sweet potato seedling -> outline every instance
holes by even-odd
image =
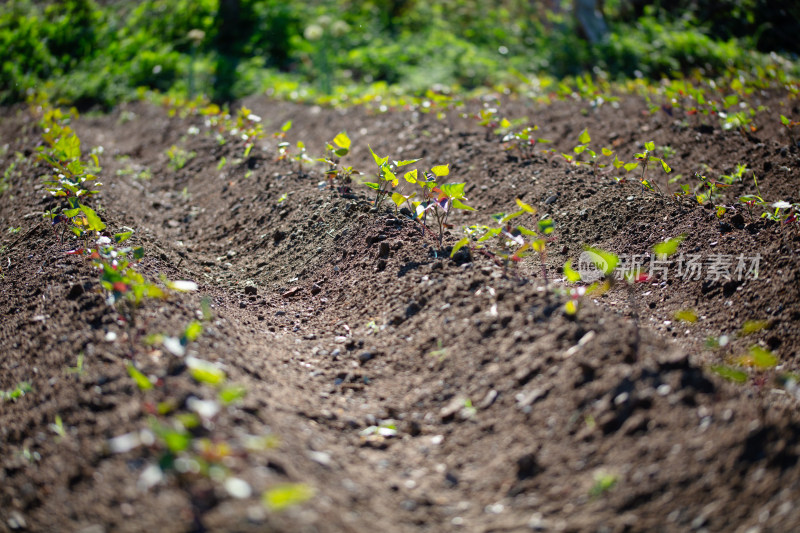
[[[505,135],[502,141],[506,143],[506,150],[510,151],[516,149],[520,151],[522,159],[528,159],[532,157],[534,153],[535,146],[540,143],[549,143],[553,141],[536,137],[532,134],[539,129],[537,125],[526,127],[518,132],[512,132]]]
[[[764,207],[766,203],[762,196],[758,185],[757,176],[753,172],[753,178],[757,194],[753,195],[744,195],[739,198],[739,201],[745,205],[752,220],[753,212],[753,208],[756,206]]]
[[[793,146],[797,146],[796,139],[794,135],[794,128],[800,125],[800,121],[795,121],[783,115],[780,115],[780,121],[782,125],[785,128]]]
[[[449,165],[439,165],[431,168],[430,172],[425,173],[426,179],[416,179],[417,172],[407,174],[406,179],[410,184],[415,182],[422,187],[422,201],[413,202],[417,219],[422,219],[423,231],[427,223],[427,213],[431,210],[437,223],[439,248],[442,248],[444,232],[448,225],[447,220],[453,209],[470,210],[475,210],[463,202],[466,198],[464,194],[465,183],[454,183],[438,184],[436,179],[449,175]]]
[[[520,210],[510,213],[500,213],[492,216],[498,225],[492,227],[481,225],[475,225],[463,228],[467,236],[458,241],[453,247],[451,253],[451,258],[462,248],[466,246],[472,251],[480,250],[491,258],[500,262],[507,274],[511,265],[519,263],[525,257],[534,251],[539,255],[545,287],[548,283],[545,260],[546,256],[546,242],[550,239],[549,235],[553,232],[554,224],[550,218],[536,221],[536,230],[531,230],[522,225],[515,225],[511,222],[521,216],[528,214],[533,218],[536,213],[536,209],[517,198],[516,202]],[[482,244],[494,238],[497,246],[490,250],[484,250]]]
[[[487,141],[490,141],[493,134],[500,124],[500,121],[497,116],[497,108],[485,107],[478,112],[474,117],[478,121],[478,125],[484,127]]]
[[[341,194],[350,194],[350,185],[352,181],[352,176],[361,173],[350,166],[341,166],[341,158],[350,153],[351,140],[344,131],[336,135],[332,141],[326,144],[327,156],[316,160],[328,164],[328,167],[325,173],[329,188],[333,190],[336,180],[340,181],[338,189]]]
[[[244,159],[248,157],[256,141],[264,137],[263,127],[261,123],[261,117],[252,113],[247,107],[243,106],[238,109],[235,122],[230,130],[231,136],[238,137],[245,141],[245,147],[243,155]]]
[[[177,171],[183,168],[196,156],[196,152],[193,151],[189,152],[175,145],[173,145],[167,150],[166,155],[169,160],[168,166],[174,171]]]
[[[97,187],[103,185],[97,181],[97,174],[101,170],[96,152],[92,150],[89,163],[83,160],[80,140],[75,132],[69,127],[68,122],[78,116],[75,111],[63,115],[59,109],[50,108],[46,103],[42,103],[43,114],[40,125],[43,129],[42,137],[46,144],[37,149],[38,159],[44,161],[53,169],[54,175],[45,179],[46,190],[55,198],[67,202],[45,212],[44,217],[50,219],[54,229],[62,223],[64,227],[58,239],[62,243],[64,231],[71,230],[77,237],[84,237],[89,231],[98,232],[105,229],[105,225],[93,209],[84,203],[86,199],[96,195],[100,192],[88,186]]]
[[[600,163],[600,156],[609,157],[615,153],[607,147],[602,147],[599,155],[594,149],[590,148],[589,143],[591,139],[587,129],[584,129],[578,138],[579,144],[573,148],[573,152],[575,156],[569,154],[562,154],[567,161],[576,165],[584,164],[593,168],[595,175],[599,170],[608,166],[606,163]],[[575,157],[583,154],[588,155],[589,161],[582,161]]]
[[[284,483],[272,487],[263,492],[262,497],[262,502],[267,509],[273,512],[280,512],[291,507],[298,505],[310,499],[314,496],[314,491],[312,487],[303,483]]]
[[[17,385],[14,389],[6,390],[0,390],[0,398],[4,401],[10,401],[15,402],[33,390],[31,385],[28,381],[24,381],[17,384]]]
[[[393,189],[399,186],[398,170],[403,167],[414,164],[421,159],[394,161],[390,162],[389,157],[380,157],[368,146],[370,152],[378,168],[376,173],[374,182],[364,182],[364,185],[376,191],[376,195],[373,205],[379,209],[383,201],[387,198],[391,196]],[[406,182],[413,184],[418,183],[418,171],[416,169],[406,172],[403,176]]]
[[[774,210],[766,211],[760,216],[763,218],[786,225],[794,223],[797,224],[800,213],[800,203],[792,203],[785,201],[777,201],[769,205]]]
[[[642,192],[646,188],[650,190],[654,190],[661,194],[663,194],[657,184],[647,179],[647,175],[646,175],[649,163],[654,162],[660,163],[663,170],[668,174],[673,170],[671,168],[664,159],[652,155],[655,149],[655,144],[651,141],[645,143],[645,152],[637,153],[633,156],[642,164],[642,172],[640,176],[640,181],[642,185]]]
[[[590,262],[595,271],[585,271],[587,279],[584,279],[584,272],[580,272],[573,269],[571,260],[566,261],[563,267],[563,272],[567,281],[572,284],[590,281],[590,286],[578,286],[569,290],[569,298],[564,306],[564,312],[569,317],[576,317],[582,303],[583,298],[591,294],[601,294],[610,289],[615,280],[613,274],[619,262],[618,256],[604,250],[586,246],[580,259]],[[580,264],[581,268],[588,268],[589,264]]]

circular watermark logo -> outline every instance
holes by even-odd
[[[578,260],[577,270],[583,282],[588,283],[592,283],[599,280],[603,277],[609,266],[606,260],[600,255],[594,252],[588,250],[581,253]]]

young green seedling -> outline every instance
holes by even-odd
[[[721,194],[719,191],[720,188],[724,188],[730,186],[730,184],[708,179],[708,178],[696,172],[695,177],[701,182],[698,186],[699,192],[696,193],[695,197],[698,203],[702,205],[709,201],[714,202],[720,198]],[[701,192],[704,190],[705,188],[705,192]]]
[[[519,262],[533,251],[539,254],[545,286],[548,282],[545,262],[546,254],[546,243],[549,239],[548,235],[553,232],[554,225],[552,219],[544,219],[536,222],[537,231],[530,230],[524,226],[511,224],[513,220],[528,213],[532,218],[536,213],[536,209],[517,198],[516,202],[520,210],[510,213],[501,213],[491,216],[499,224],[494,227],[473,225],[463,229],[467,235],[456,243],[451,252],[451,258],[462,248],[466,246],[471,250],[480,250],[492,259],[501,259],[497,262],[502,265],[506,274],[510,265]],[[482,243],[495,238],[500,243],[494,252],[482,250]]]
[[[89,231],[100,232],[106,227],[93,209],[83,203],[84,199],[96,195],[100,191],[89,189],[88,185],[96,180],[100,167],[95,150],[90,155],[91,161],[87,163],[82,160],[79,138],[66,123],[76,116],[76,112],[65,115],[58,110],[45,105],[45,110],[40,124],[44,131],[42,136],[48,146],[38,147],[38,158],[49,164],[55,173],[53,177],[45,181],[46,188],[53,197],[67,201],[68,207],[58,206],[45,212],[45,218],[50,218],[53,227],[63,223],[65,227],[58,239],[62,243],[64,231],[70,228],[77,237],[87,236]],[[94,182],[95,187],[103,184]]]
[[[303,164],[311,166],[316,161],[308,155],[306,147],[304,141],[298,141],[296,145],[296,153],[292,159],[298,163],[298,173],[303,175]]]
[[[173,144],[167,151],[166,154],[169,160],[169,166],[172,170],[177,171],[185,167],[188,162],[196,156],[196,152],[193,151],[189,152]]]
[[[388,156],[384,157],[379,156],[368,146],[370,152],[378,168],[375,178],[376,182],[367,182],[363,183],[377,192],[374,202],[374,206],[378,209],[386,198],[391,196],[392,190],[399,185],[399,178],[397,177],[398,169],[418,162],[420,159],[393,161],[390,163]],[[417,182],[417,169],[405,173],[404,177],[406,181],[413,184]]]
[[[325,173],[329,188],[333,189],[335,181],[338,178],[340,185],[338,189],[341,194],[350,194],[350,184],[352,180],[352,176],[360,173],[351,166],[344,167],[340,165],[341,158],[348,154],[350,150],[351,140],[344,131],[336,135],[332,141],[326,144],[327,156],[316,160],[326,163],[329,166]]]
[[[276,161],[281,161],[286,160],[289,156],[289,149],[291,146],[290,142],[284,140],[288,132],[292,126],[292,121],[290,120],[283,124],[278,132],[273,133],[273,137],[281,141],[277,144],[278,156]]]
[[[785,128],[793,146],[798,145],[794,136],[794,128],[800,125],[800,122],[791,120],[791,119],[783,115],[780,115],[780,119],[781,123]]]
[[[236,120],[230,132],[235,137],[240,136],[245,142],[245,149],[243,155],[244,159],[248,157],[255,143],[255,141],[264,137],[263,127],[261,123],[261,117],[252,113],[251,110],[243,105],[237,112]]]
[[[760,216],[763,218],[784,224],[796,223],[798,220],[798,214],[800,214],[800,203],[793,204],[786,201],[778,201],[771,204],[775,211],[766,211]]]
[[[491,137],[495,130],[499,125],[499,121],[497,118],[497,108],[488,108],[481,109],[478,114],[474,115],[478,121],[478,125],[485,128],[486,140],[490,142]]]
[[[502,141],[507,143],[506,150],[519,149],[522,159],[528,159],[533,156],[536,144],[541,143],[550,143],[551,141],[546,139],[533,137],[533,133],[539,129],[537,125],[529,126],[516,133],[507,133]]]
[[[554,223],[552,219],[544,219],[536,221],[535,217],[536,213],[536,209],[517,198],[516,203],[520,208],[522,213],[530,215],[532,219],[536,222],[537,231],[532,231],[523,226],[518,226],[520,233],[530,238],[516,253],[517,257],[525,253],[529,249],[534,250],[539,256],[542,273],[546,289],[548,286],[548,279],[546,265],[546,242],[550,239],[549,235],[554,231]]]
[[[465,183],[450,183],[439,185],[435,179],[449,175],[449,165],[439,165],[431,168],[430,173],[426,173],[426,180],[415,180],[422,188],[422,200],[418,202],[413,202],[417,218],[423,220],[423,229],[426,225],[428,211],[432,211],[437,223],[439,248],[442,247],[445,227],[448,227],[447,220],[453,209],[470,210],[475,210],[463,202],[466,198],[464,194]],[[413,176],[407,176],[406,180],[413,184],[412,178],[416,179],[417,174],[413,171]]]
[[[26,394],[32,391],[32,387],[30,383],[26,381],[24,381],[17,384],[16,388],[9,390],[0,390],[0,398],[4,401],[10,401],[15,402]]]
[[[642,185],[642,191],[646,188],[652,190],[656,190],[659,194],[663,194],[657,184],[657,183],[647,180],[646,173],[650,162],[660,162],[665,173],[670,173],[672,170],[670,166],[661,158],[652,155],[655,149],[655,144],[651,141],[646,143],[645,144],[645,151],[641,153],[637,153],[633,156],[642,163],[642,172],[640,177],[640,181]]]

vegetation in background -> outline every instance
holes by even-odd
[[[764,0],[724,0],[724,9],[709,0],[690,0],[651,5],[641,1],[608,0],[603,9],[609,32],[594,45],[580,37],[580,28],[569,1],[554,2],[550,11],[543,3],[524,0],[428,2],[408,0],[350,2],[343,0],[288,2],[281,0],[150,0],[138,2],[79,0],[51,1],[13,0],[0,6],[0,103],[22,101],[27,90],[49,82],[56,97],[82,108],[99,105],[107,108],[135,95],[137,86],[189,95],[199,91],[220,102],[270,88],[291,87],[327,94],[345,91],[347,87],[396,87],[402,91],[420,94],[433,87],[470,89],[501,84],[527,83],[531,75],[547,75],[557,78],[591,73],[594,78],[676,78],[695,72],[710,77],[779,61],[784,70],[797,70],[790,62],[766,54],[776,52],[795,58],[800,46],[794,37],[800,28],[800,8],[767,9]]]

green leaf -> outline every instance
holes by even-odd
[[[138,370],[132,363],[128,363],[127,368],[128,373],[138,386],[140,390],[148,390],[153,388],[152,384],[148,377]]]
[[[347,148],[340,148],[334,151],[334,152],[337,156],[342,157],[348,154],[349,153],[349,149]]]
[[[623,165],[624,169],[628,172],[630,172],[638,167],[639,163],[637,162],[630,162],[632,163],[627,163]]]
[[[516,200],[517,205],[524,211],[532,215],[536,215],[536,209],[524,202],[518,198]]]
[[[611,149],[604,147],[601,149],[602,155],[607,157],[610,156],[614,153]]]
[[[780,116],[780,120],[783,125],[789,127],[791,123],[791,120],[785,116],[781,114]]]
[[[575,271],[571,266],[571,260],[568,260],[564,265],[563,270],[566,277],[569,282],[575,283],[581,280],[581,276],[579,272]]]
[[[539,232],[545,235],[551,234],[554,230],[554,221],[551,219],[546,219],[538,221],[538,226]]]
[[[431,168],[431,172],[437,177],[443,177],[449,175],[450,170],[449,169],[449,164],[445,165],[441,165],[435,166]]]
[[[85,173],[85,168],[83,164],[78,160],[70,162],[67,166],[67,170],[75,176],[80,176]]]
[[[383,166],[381,168],[384,180],[392,182],[395,187],[397,184],[397,179],[396,175],[392,172],[391,171],[388,166]]]
[[[187,357],[186,363],[191,375],[196,381],[212,385],[220,385],[225,381],[226,375],[224,371],[210,362],[193,357]]]
[[[410,160],[393,161],[395,167],[400,167],[405,166],[416,163],[417,162],[421,160],[419,159],[414,159]]]
[[[405,196],[397,192],[393,192],[391,196],[392,201],[394,202],[397,207],[399,207],[409,199],[415,196],[415,192],[408,196]]]
[[[601,249],[590,247],[586,247],[585,250],[595,256],[590,256],[590,260],[594,263],[596,267],[606,275],[610,275],[616,268],[619,262],[619,257],[615,254]]]
[[[595,475],[595,482],[590,491],[590,496],[597,498],[613,488],[617,483],[617,475],[606,473],[599,473]]]
[[[458,209],[473,211],[475,210],[474,208],[465,204],[458,199],[452,199],[452,207]]]
[[[744,383],[747,381],[748,375],[746,372],[722,365],[715,365],[710,367],[711,370],[725,379],[738,383]]]
[[[133,258],[136,260],[141,260],[144,256],[144,248],[140,246],[133,249]]]
[[[674,318],[679,321],[694,323],[697,321],[698,317],[694,310],[690,309],[686,309],[682,310],[679,310],[674,313]]]
[[[263,504],[271,511],[275,512],[279,512],[291,507],[302,503],[312,498],[314,494],[313,488],[303,483],[287,483],[275,486],[265,491],[262,495]]]
[[[84,205],[80,205],[80,208],[86,216],[88,223],[89,229],[96,231],[101,231],[106,228],[106,224],[98,217],[94,210],[89,207]]]
[[[771,327],[771,323],[766,320],[747,320],[743,325],[741,329],[737,335],[741,337],[746,336]]]
[[[445,195],[449,198],[454,199],[459,199],[464,198],[464,193],[465,183],[448,183],[440,186],[440,188]]]
[[[580,143],[585,144],[589,143],[591,141],[591,137],[588,133],[588,129],[584,129],[582,133],[580,135],[578,139]]]
[[[418,173],[418,169],[414,169],[410,171],[409,171],[404,174],[404,179],[408,182],[413,184],[417,182]]]
[[[351,144],[351,140],[344,131],[338,134],[334,137],[333,142],[340,148],[344,149],[349,150]]]
[[[677,237],[664,241],[653,246],[653,252],[660,258],[664,258],[673,255],[677,251],[678,247],[686,238],[686,234],[684,233]]]
[[[574,148],[573,150],[575,154],[580,154],[585,151],[587,147],[584,145],[579,145],[575,147]]]
[[[738,95],[734,94],[732,94],[724,98],[723,102],[725,107],[728,108],[738,104],[739,100]]]
[[[515,218],[516,218],[525,214],[525,210],[520,210],[515,212],[508,214],[503,213],[495,215],[492,217],[500,223],[500,224],[504,224]]]
[[[59,138],[54,147],[58,151],[64,156],[64,159],[75,159],[79,158],[81,154],[80,147],[80,141],[77,135],[74,133],[68,136],[64,136]]]
[[[292,121],[290,120],[289,120],[282,125],[281,130],[283,133],[287,132],[291,129],[292,125]]]
[[[478,242],[482,242],[487,240],[500,234],[502,230],[501,228],[491,228],[482,236],[478,239]]]
[[[457,252],[463,247],[468,245],[470,241],[469,237],[465,237],[461,239],[453,246],[450,256],[451,258],[454,257]]]
[[[221,402],[227,405],[235,402],[244,398],[247,394],[247,389],[240,385],[231,386],[222,388],[219,393],[219,398]]]
[[[192,438],[189,433],[182,431],[178,431],[166,428],[162,428],[157,434],[164,442],[164,443],[169,450],[174,453],[179,453],[188,449],[191,444]]]
[[[570,316],[574,316],[578,311],[578,302],[575,300],[568,300],[564,306],[564,312]]]
[[[183,429],[190,429],[198,427],[202,422],[198,415],[194,413],[176,413],[175,416],[176,421],[180,423],[183,427]]]
[[[203,332],[203,325],[198,321],[194,320],[187,326],[184,332],[183,337],[187,342],[191,342],[196,340]]]
[[[618,169],[622,167],[625,163],[617,158],[619,157],[615,155],[614,161],[612,163],[613,166]]]
[[[133,230],[129,231],[114,234],[114,242],[117,243],[121,243],[131,237],[134,232]]]
[[[758,345],[754,345],[749,348],[749,354],[751,358],[753,366],[754,366],[760,369],[768,369],[776,366],[779,360],[772,352]]]
[[[368,144],[368,148],[373,157],[374,160],[377,165],[381,167],[387,163],[388,161],[388,156],[382,158],[377,155]]]
[[[650,152],[654,151],[655,147],[653,140],[645,143],[645,150]]]
[[[378,183],[370,182],[365,182],[362,184],[374,190],[378,190],[380,189],[380,185]]]

